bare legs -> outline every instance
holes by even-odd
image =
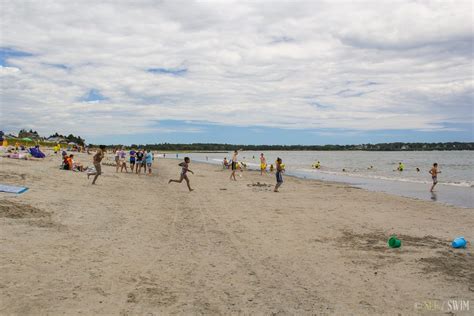
[[[94,186],[97,179],[99,176],[100,175],[102,174],[97,172],[96,171],[95,176],[92,183]]]
[[[187,175],[181,175],[180,180],[176,180],[170,179],[168,183],[168,184],[172,182],[181,183],[182,183],[183,180],[185,180],[188,188],[190,192],[194,190],[190,187],[190,183],[188,178]]]
[[[274,192],[280,192],[278,190],[282,183],[283,182],[277,182],[276,186],[275,184]]]
[[[127,174],[128,172],[128,168],[125,161],[124,161],[122,162],[121,163],[121,168],[120,172],[123,172],[124,167]]]
[[[93,178],[92,184],[94,185],[96,181],[99,176],[100,174],[101,176],[101,167],[100,163],[98,164],[94,163],[94,166],[96,170],[94,173],[88,173],[88,180],[91,175],[95,175],[94,180]]]
[[[144,164],[140,162],[139,161],[136,165],[136,173],[139,174],[141,173],[142,166],[144,169],[144,173],[146,173],[146,164]]]

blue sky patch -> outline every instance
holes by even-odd
[[[102,95],[99,90],[95,89],[91,89],[91,90],[79,100],[82,102],[98,102],[108,99]]]
[[[164,74],[178,76],[182,76],[186,74],[188,70],[187,68],[148,68],[147,71],[154,74]]]
[[[464,131],[447,131],[442,134],[428,131],[398,130],[381,130],[376,133],[372,131],[359,131],[343,129],[307,129],[301,130],[259,126],[229,126],[197,121],[175,120],[162,120],[155,123],[158,131],[151,133],[127,135],[112,135],[92,137],[88,140],[92,143],[100,143],[147,144],[167,142],[172,143],[196,143],[200,142],[211,143],[250,144],[256,145],[261,144],[282,144],[293,145],[298,144],[309,145],[378,143],[404,141],[419,142],[426,142],[473,141],[471,136]],[[461,127],[472,131],[472,125],[467,124]]]
[[[0,47],[0,65],[3,66],[8,66],[8,59],[15,58],[19,58],[33,56],[33,54],[26,52],[18,50],[16,50],[12,48],[4,47]]]

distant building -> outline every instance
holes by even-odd
[[[61,137],[50,137],[46,139],[48,142],[61,143],[67,143],[67,140],[65,138]]]

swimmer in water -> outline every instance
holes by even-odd
[[[401,162],[399,162],[399,167],[398,165],[397,171],[403,172],[401,171],[403,171],[405,167],[403,163]]]

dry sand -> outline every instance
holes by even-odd
[[[268,186],[252,186],[257,182],[274,185],[274,177],[246,171],[237,182],[229,182],[229,171],[205,164],[190,164],[196,174],[190,176],[195,191],[190,193],[184,184],[167,184],[169,177],[179,177],[178,161],[170,159],[155,159],[155,172],[152,177],[115,173],[115,168],[106,166],[95,187],[85,174],[59,170],[60,157],[48,157],[43,161],[22,161],[0,158],[0,183],[28,186],[31,190],[17,196],[0,192],[0,314],[36,315],[41,314],[113,314],[117,315],[154,314],[369,314],[408,315],[429,311],[427,306],[420,308],[417,303],[452,300],[470,300],[471,314],[474,308],[474,257],[471,243],[467,249],[451,250],[450,243],[453,237],[464,235],[469,240],[474,240],[474,211],[352,188],[344,185],[303,180],[286,177],[280,193],[273,193]],[[398,234],[404,244],[398,249],[389,249],[385,243],[391,234]],[[91,156],[79,155],[79,160],[90,165]]]

